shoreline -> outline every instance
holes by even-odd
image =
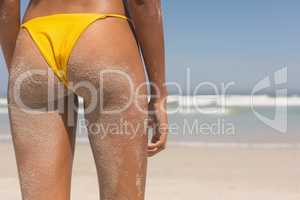
[[[270,143],[272,142],[266,143],[258,143],[252,142],[254,143],[236,142],[188,142],[172,141],[167,143],[167,147],[171,147],[174,148],[178,147],[199,148],[205,148],[220,149],[224,148],[229,149],[247,149],[251,150],[251,149],[255,150],[256,149],[260,150],[285,149],[299,149],[300,151],[300,143]],[[12,144],[12,142],[11,138],[8,134],[7,136],[0,136],[0,144]],[[89,143],[88,138],[76,138],[76,143],[80,145],[88,145]]]

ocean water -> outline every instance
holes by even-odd
[[[168,99],[169,125],[169,142],[184,145],[227,146],[275,148],[300,147],[300,97],[279,97],[257,96],[253,97],[247,96],[230,96],[226,97],[214,96],[196,96],[192,97],[184,96],[170,96]],[[0,101],[0,140],[5,141],[10,140],[10,131],[6,101],[3,97]],[[83,116],[82,109],[81,109],[78,120],[77,137],[80,142],[87,142],[87,133]]]

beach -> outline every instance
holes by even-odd
[[[268,125],[253,112],[248,101],[250,96],[235,96],[226,101],[226,106],[222,106],[222,102],[212,96],[204,97],[181,97],[171,98],[167,105],[169,111],[179,108],[179,111],[169,113],[169,124],[177,129],[170,129],[167,149],[155,157],[149,159],[146,193],[146,200],[246,200],[251,199],[264,200],[268,199],[277,200],[300,200],[300,138],[299,131],[300,97],[290,97],[286,109],[286,119]],[[99,199],[98,187],[95,166],[87,139],[87,133],[84,122],[82,109],[79,113],[77,132],[77,140],[72,183],[72,200],[94,200]],[[1,158],[0,173],[0,198],[7,200],[17,200],[21,199],[17,172],[8,119],[6,102],[2,99],[0,103],[0,154]],[[277,108],[285,108],[283,104],[273,106],[274,98],[262,96],[264,97],[256,97],[256,112],[272,119]],[[285,132],[276,129],[277,126],[273,126],[286,121],[287,126]]]
[[[158,130],[168,130],[166,150],[148,159],[145,200],[300,200],[300,78],[300,36],[300,1],[143,1],[84,1],[0,0],[0,175],[0,200],[22,200],[17,167],[20,168],[23,186],[23,200],[32,200],[37,192],[40,199],[61,200],[67,196],[61,189],[59,182],[66,184],[64,177],[69,177],[70,149],[74,143],[69,138],[76,137],[70,200],[101,200],[95,163],[89,143],[89,135],[94,138],[94,154],[98,159],[102,176],[110,176],[110,180],[102,179],[101,183],[107,187],[107,196],[117,196],[104,200],[137,200],[113,190],[126,188],[129,193],[143,194],[140,186],[144,184],[143,164],[134,162],[143,160],[142,146],[137,143],[142,139],[130,140],[142,133],[147,134],[149,143]],[[12,138],[17,138],[15,142],[22,165],[17,166]],[[141,122],[147,126],[149,117],[155,123],[146,130]],[[145,99],[149,100],[148,112],[138,113],[147,109]],[[157,134],[157,138],[164,144],[164,139]]]
[[[157,156],[149,159],[147,184],[146,191],[146,200],[197,200],[201,199],[210,200],[248,200],[252,199],[263,200],[267,199],[278,200],[293,200],[300,199],[300,148],[281,148],[237,147],[197,146],[190,147],[170,144],[166,150]],[[98,190],[96,173],[91,152],[88,144],[81,143],[77,145],[74,164],[72,186],[72,200],[94,200],[98,199]],[[21,199],[18,182],[13,148],[11,142],[5,142],[0,145],[0,153],[2,160],[0,167],[0,189],[1,199],[10,200],[16,200]]]
[[[12,138],[20,138],[16,143],[22,164],[23,200],[32,200],[37,192],[40,199],[61,200],[65,197],[52,198],[56,194],[63,196],[58,182],[68,176],[70,148],[74,144],[69,139],[76,136],[76,145],[72,173],[71,200],[100,200],[96,169],[92,151],[89,144],[89,135],[94,138],[94,155],[100,163],[101,174],[110,176],[111,180],[100,180],[108,188],[106,196],[120,196],[108,200],[135,200],[113,190],[121,188],[140,195],[144,179],[142,172],[144,165],[131,163],[142,160],[144,154],[137,140],[130,140],[144,132],[150,141],[158,130],[168,130],[167,145],[165,150],[148,159],[145,200],[300,200],[300,66],[300,11],[300,1],[255,0],[251,1],[107,1],[27,0],[0,0],[0,172],[0,200],[22,200],[18,172]],[[144,112],[146,97],[152,104],[147,108],[154,114]],[[143,129],[149,117],[155,126]],[[138,172],[132,174],[128,167]],[[37,158],[39,162],[32,161],[33,156]],[[52,151],[65,153],[57,155]],[[43,184],[46,178],[50,184]],[[128,179],[121,182],[119,177]],[[108,140],[102,140],[105,136],[109,136]],[[129,182],[132,187],[125,188]],[[56,165],[61,162],[67,165]],[[124,18],[119,20],[111,17]],[[164,112],[166,106],[167,118]]]

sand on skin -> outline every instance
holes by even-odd
[[[156,157],[149,160],[149,166],[146,197],[147,200],[197,200],[201,199],[210,200],[246,200],[250,199],[263,200],[267,199],[278,200],[296,200],[300,199],[300,149],[260,149],[226,148],[182,147],[171,145],[167,150]],[[97,183],[96,174],[91,152],[88,144],[77,144],[74,166],[72,188],[72,200],[94,200],[98,199]],[[0,168],[0,195],[1,199],[10,200],[17,200],[21,199],[19,190],[13,149],[11,143],[1,143],[0,148],[1,163]]]

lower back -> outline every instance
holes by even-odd
[[[84,12],[105,13],[113,13],[124,14],[124,9],[123,0],[31,0],[25,14],[24,21],[28,20],[35,17],[54,14],[59,13],[80,13]]]

